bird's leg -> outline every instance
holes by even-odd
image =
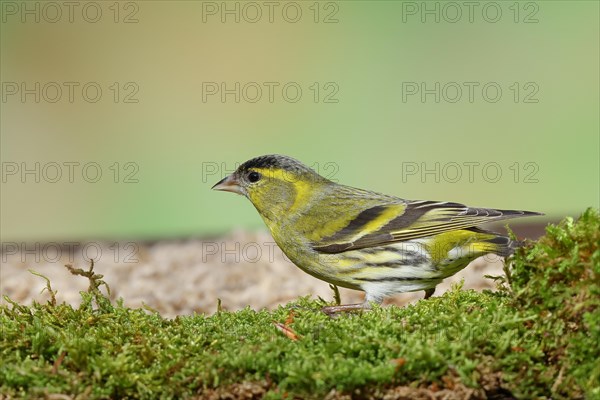
[[[429,299],[434,293],[436,288],[434,287],[425,290],[425,295],[424,299]]]

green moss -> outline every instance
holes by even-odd
[[[548,226],[546,236],[542,237],[533,247],[520,249],[513,259],[514,265],[510,274],[511,287],[514,294],[513,304],[521,312],[529,311],[536,314],[536,324],[531,329],[537,331],[547,367],[527,380],[533,385],[550,385],[553,395],[561,395],[566,398],[585,395],[589,398],[600,398],[600,364],[597,360],[600,355],[600,292],[600,219],[597,210],[588,209],[577,222],[567,217],[559,226]]]
[[[168,320],[146,310],[125,308],[121,302],[113,304],[101,293],[102,279],[91,270],[70,270],[90,280],[90,289],[82,294],[83,302],[78,308],[52,301],[27,307],[12,302],[0,307],[1,339],[0,393],[15,397],[41,397],[55,392],[88,398],[138,398],[209,397],[225,393],[230,397],[320,398],[331,392],[377,397],[403,386],[407,390],[450,390],[458,393],[466,387],[475,388],[475,396],[500,395],[522,398],[599,398],[600,310],[600,218],[596,210],[589,210],[575,223],[571,218],[547,229],[547,235],[538,242],[522,249],[513,257],[504,289],[498,292],[462,291],[459,286],[444,295],[404,307],[377,307],[373,311],[331,318],[320,312],[323,302],[304,298],[271,312],[246,309],[233,313],[220,311],[211,316],[195,315]],[[297,341],[283,334],[273,322],[287,325],[297,336]]]

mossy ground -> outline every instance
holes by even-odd
[[[450,398],[600,398],[600,249],[600,217],[597,210],[587,210],[577,222],[568,218],[557,226],[550,226],[541,240],[519,250],[512,259],[500,292],[463,291],[459,288],[409,307],[377,307],[372,311],[330,318],[319,311],[324,302],[305,298],[271,312],[247,309],[233,313],[220,311],[211,316],[198,315],[165,319],[150,310],[125,308],[121,303],[112,304],[100,291],[102,280],[91,271],[73,270],[90,279],[90,289],[82,294],[83,302],[78,308],[52,301],[27,307],[14,303],[0,307],[1,336],[0,397],[52,397],[59,393],[71,398],[312,398],[381,398],[430,398],[438,394]]]

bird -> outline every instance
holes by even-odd
[[[340,184],[324,177],[294,158],[276,154],[254,157],[243,163],[232,173],[215,184],[211,189],[236,193],[249,199],[262,218],[278,246],[295,265],[310,275],[334,285],[365,292],[365,302],[324,307],[322,311],[332,316],[341,312],[367,309],[398,293],[418,291],[425,291],[425,300],[433,295],[436,287],[442,280],[457,273],[478,257],[491,253],[506,257],[523,243],[500,234],[480,228],[480,224],[513,218],[544,215],[538,212],[470,207],[456,202],[442,201],[410,200]]]

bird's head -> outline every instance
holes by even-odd
[[[269,221],[274,221],[290,213],[300,210],[309,200],[317,187],[331,182],[300,162],[290,157],[279,155],[266,155],[251,159],[241,164],[237,170],[214,185],[212,189],[231,192],[243,195],[248,198],[263,217]]]

